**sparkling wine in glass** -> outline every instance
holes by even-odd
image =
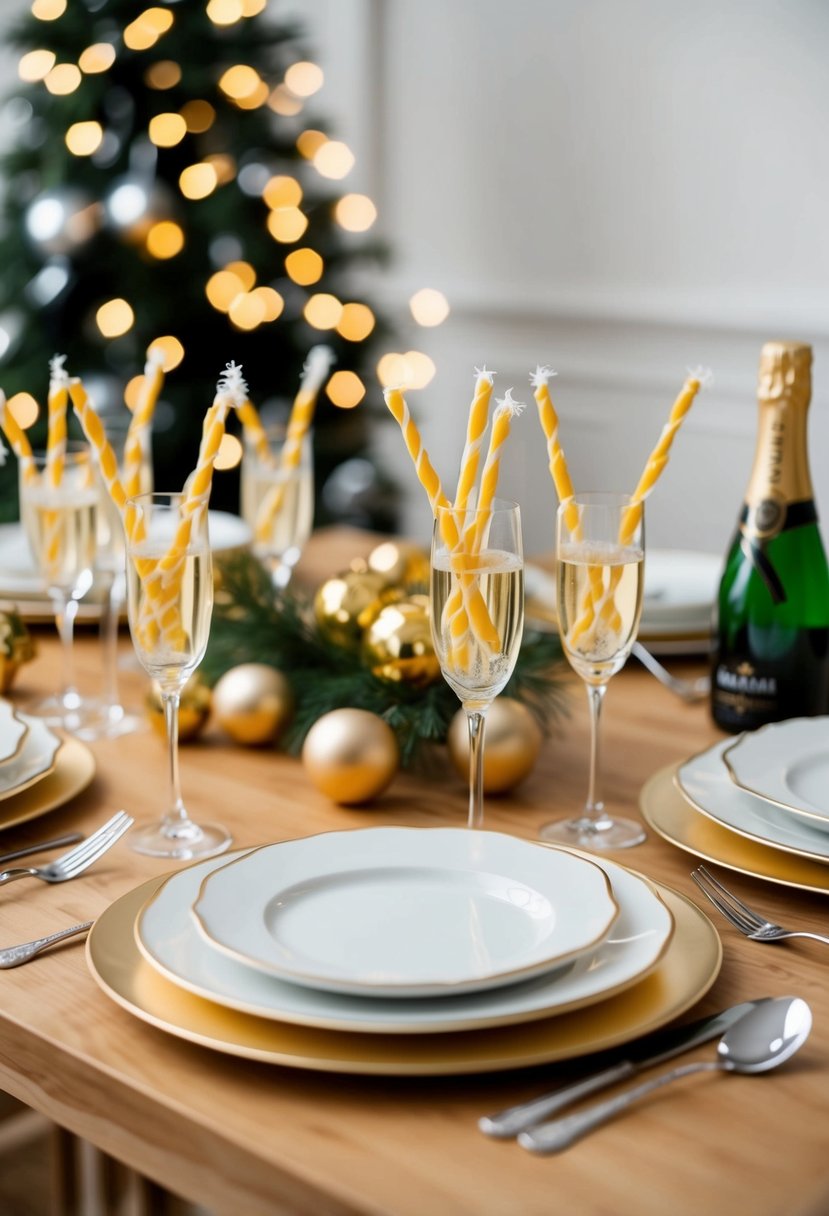
[[[587,493],[560,504],[557,515],[557,606],[562,647],[569,663],[585,683],[590,713],[590,758],[587,802],[580,816],[546,824],[540,831],[544,840],[596,850],[617,849],[635,845],[645,840],[645,832],[638,822],[609,816],[599,791],[599,747],[600,715],[609,679],[624,666],[637,634],[642,605],[644,570],[644,506],[633,504],[627,495],[611,493]]]
[[[22,520],[30,548],[53,605],[63,653],[62,690],[33,707],[31,712],[71,731],[79,729],[84,723],[85,704],[74,682],[74,623],[80,601],[92,585],[96,546],[96,524],[98,499],[90,450],[86,444],[73,442],[67,445],[60,472],[54,472],[54,459],[45,452],[35,452],[28,472],[21,461],[19,493]]]
[[[267,431],[268,451],[255,438],[246,433],[244,439],[244,453],[241,470],[241,514],[252,530],[254,551],[270,571],[274,584],[278,587],[287,586],[312,529],[314,501],[311,432],[306,433],[301,442],[296,463],[284,462],[285,428],[272,428]]]
[[[181,796],[178,757],[178,715],[182,688],[203,659],[209,635],[213,601],[213,577],[206,508],[191,510],[191,504],[180,494],[154,493],[135,497],[128,502],[127,571],[129,623],[135,651],[144,669],[160,686],[167,730],[170,782],[169,805],[159,824],[134,832],[129,842],[137,852],[178,859],[188,859],[221,853],[232,843],[228,831],[220,825],[199,825],[189,818]]]
[[[491,510],[455,512],[451,507],[438,509],[433,530],[430,599],[432,637],[443,676],[461,701],[467,716],[470,748],[470,793],[468,827],[483,827],[483,768],[485,719],[489,707],[508,682],[518,656],[523,630],[524,608],[523,560],[519,506],[496,499]]]

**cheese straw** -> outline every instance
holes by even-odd
[[[462,540],[454,515],[449,511],[439,509],[451,506],[443,491],[439,478],[422,443],[422,439],[401,391],[397,389],[384,389],[384,397],[388,408],[398,423],[421,484],[426,492],[435,518],[440,518],[441,534],[450,554],[461,555]],[[480,644],[497,651],[500,646],[500,638],[492,623],[482,595],[472,579],[459,577],[463,598],[463,610],[453,617],[452,644],[460,664],[467,653],[470,626]]]
[[[265,465],[273,465],[275,461],[268,440],[266,432],[256,408],[251,401],[247,398],[237,410],[237,414],[244,431],[250,439],[255,450],[257,458]]]
[[[474,486],[477,475],[484,433],[487,426],[490,400],[493,389],[494,374],[485,367],[475,369],[476,381],[474,396],[470,405],[465,445],[462,456],[458,483],[454,503],[455,510],[460,513],[466,510],[470,494]]]
[[[20,464],[22,475],[25,481],[30,482],[37,479],[37,470],[35,466],[31,446],[24,430],[20,426],[9,407],[4,393],[0,389],[0,426]],[[5,457],[5,448],[2,455]]]
[[[46,471],[49,484],[55,489],[61,484],[65,464],[67,437],[66,416],[68,400],[68,376],[64,367],[66,356],[54,355],[50,361],[50,381],[48,399],[48,417]]]
[[[503,399],[499,399],[493,418],[487,455],[482,473],[477,508],[463,535],[462,546],[464,553],[475,555],[479,554],[489,526],[500,467],[501,450],[509,434],[512,417],[520,414],[524,408],[523,403],[515,401],[512,396],[512,389],[508,389]],[[448,624],[451,635],[453,618],[463,607],[463,591],[464,577],[460,577],[446,603],[444,619]]]
[[[146,488],[144,479],[148,434],[159,395],[164,382],[164,355],[162,351],[151,346],[148,350],[140,392],[127,432],[124,449],[123,464],[123,475],[124,487],[127,498],[135,497]]]
[[[652,491],[668,461],[671,447],[677,432],[701,388],[707,387],[712,377],[710,370],[699,368],[689,372],[656,445],[650,454],[620,526],[619,546],[629,545],[641,520],[644,500]],[[622,567],[616,567],[611,572],[609,582],[599,601],[585,606],[581,616],[574,624],[570,637],[571,642],[580,636],[599,618],[607,622],[610,628],[619,628],[620,618],[615,605],[615,591],[621,577]]]
[[[299,467],[303,442],[313,417],[319,391],[335,356],[332,349],[324,345],[318,345],[311,348],[304,366],[299,389],[293,404],[279,463],[284,475]],[[281,508],[285,491],[283,482],[273,486],[263,500],[257,514],[255,529],[257,540],[265,544],[270,534],[274,519]]]

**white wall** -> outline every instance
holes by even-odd
[[[439,470],[450,486],[454,482],[476,363],[497,368],[499,394],[509,385],[532,406],[527,375],[542,360],[560,372],[553,384],[565,446],[577,486],[633,487],[689,365],[711,365],[715,386],[697,401],[649,507],[650,544],[723,550],[733,525],[754,450],[756,366],[761,343],[772,336],[812,341],[816,358],[811,426],[812,470],[829,540],[829,7],[825,0],[380,0],[270,0],[275,14],[302,18],[326,72],[326,87],[310,107],[333,119],[358,156],[346,188],[372,193],[380,208],[379,229],[394,247],[394,262],[371,288],[405,327],[398,349],[424,348],[438,364],[434,382],[409,399]],[[501,485],[523,503],[527,551],[550,547],[554,502],[534,406],[515,424]],[[395,427],[380,430],[376,447],[404,488],[406,529],[428,537],[429,513]],[[444,289],[453,307],[449,320],[436,331],[413,326],[405,302],[424,284]],[[0,23],[24,7],[23,0],[3,0]]]
[[[318,104],[328,106],[359,153],[352,188],[374,190],[396,259],[377,289],[405,321],[408,295],[422,285],[441,287],[454,305],[450,319],[438,330],[409,329],[399,346],[418,345],[436,359],[438,375],[409,400],[446,482],[454,482],[475,364],[485,361],[532,406],[526,373],[539,361],[549,361],[560,373],[553,385],[575,484],[632,488],[689,365],[708,364],[715,370],[715,386],[697,401],[649,507],[650,543],[722,551],[732,528],[754,451],[756,367],[761,343],[772,336],[812,341],[816,357],[810,445],[819,506],[829,512],[829,4],[807,0],[550,0],[293,0],[315,31],[328,82]],[[523,502],[528,552],[549,547],[554,503],[534,407],[515,425],[503,485]],[[389,430],[378,443],[407,490],[407,526],[427,536],[428,512],[397,435]]]

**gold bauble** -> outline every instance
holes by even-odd
[[[4,694],[10,689],[19,668],[22,664],[31,660],[35,655],[34,642],[15,605],[3,603],[0,607],[0,693]]]
[[[314,601],[314,612],[321,633],[330,641],[345,647],[355,647],[359,645],[364,630],[369,626],[386,602],[382,595],[389,589],[388,581],[384,576],[371,571],[349,570],[325,581],[317,590]]]
[[[394,681],[425,685],[439,678],[440,668],[435,652],[430,628],[429,597],[425,595],[415,595],[383,608],[365,633],[363,643],[363,657],[375,676]]]
[[[485,793],[496,794],[511,790],[531,772],[539,755],[542,739],[542,732],[533,714],[522,704],[510,698],[497,697],[486,715],[484,743],[483,782]],[[469,779],[469,752],[468,725],[465,711],[461,710],[452,720],[447,737],[447,745],[450,757],[460,776]]]
[[[367,561],[368,569],[385,576],[390,584],[409,586],[417,584],[428,586],[430,577],[430,561],[428,553],[418,546],[408,542],[386,541],[374,548],[369,555]]]
[[[218,680],[213,690],[213,707],[216,718],[221,726],[236,742],[249,745],[265,744],[275,741],[289,720],[293,710],[293,694],[289,683],[283,674],[270,665],[259,663],[245,663],[229,670]]]
[[[399,748],[393,731],[385,721],[371,712],[354,708],[340,708],[320,717],[307,734],[302,751],[302,762],[313,784],[335,802],[344,805],[365,803],[378,796],[388,785],[397,771],[399,760]]]
[[[179,742],[185,742],[195,738],[202,731],[210,715],[211,705],[211,691],[201,680],[198,674],[194,674],[183,687],[180,699],[178,726]],[[162,736],[166,736],[166,724],[160,686],[157,682],[153,681],[146,699],[147,714],[153,728]]]

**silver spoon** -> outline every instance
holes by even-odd
[[[679,1066],[651,1080],[629,1089],[614,1098],[595,1104],[584,1111],[543,1124],[520,1134],[517,1141],[525,1148],[540,1154],[561,1151],[642,1097],[679,1078],[703,1071],[720,1071],[752,1074],[771,1070],[788,1060],[808,1038],[812,1023],[811,1008],[801,998],[785,997],[771,1000],[757,1006],[727,1030],[718,1043],[716,1061],[705,1061]]]

